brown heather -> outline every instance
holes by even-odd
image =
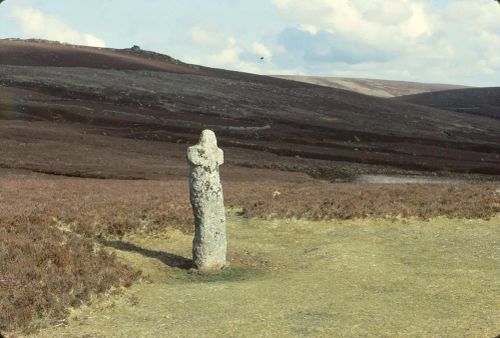
[[[249,217],[298,218],[313,220],[322,220],[368,218],[381,218],[412,217],[427,220],[434,217],[443,216],[464,219],[490,218],[500,212],[500,194],[497,184],[409,184],[379,185],[375,184],[291,185],[285,185],[277,189],[269,188],[242,201],[245,216]]]
[[[89,300],[92,294],[108,291],[113,287],[128,286],[138,277],[138,273],[116,261],[114,256],[101,249],[94,250],[92,241],[79,238],[72,234],[68,234],[52,228],[30,223],[26,220],[15,220],[15,223],[3,224],[0,230],[1,241],[0,250],[1,271],[0,284],[0,328],[11,329],[18,327],[36,329],[31,324],[34,319],[41,316],[60,320],[66,316],[68,306],[77,306]]]
[[[41,177],[24,179],[0,177],[0,330],[31,329],[39,319],[63,319],[67,314],[67,308],[89,302],[91,295],[130,285],[139,277],[138,272],[126,266],[99,244],[101,238],[120,237],[130,233],[161,234],[171,227],[190,234],[193,225],[186,181],[132,181],[53,178]],[[303,218],[314,220],[377,217],[413,217],[428,219],[437,216],[447,216],[453,218],[488,218],[500,212],[499,196],[496,184],[418,185],[331,184],[315,181],[304,183],[284,183],[271,180],[244,182],[227,180],[224,186],[227,206],[242,208],[245,217]]]
[[[86,180],[53,180],[33,179],[23,180],[1,179],[0,210],[0,330],[36,329],[37,319],[42,318],[57,320],[65,318],[69,307],[88,302],[92,294],[102,293],[123,286],[130,286],[141,274],[119,262],[116,257],[100,246],[97,238],[101,235],[122,235],[128,232],[139,231],[155,232],[166,224],[188,224],[186,216],[190,210],[183,208],[177,203],[167,203],[170,198],[175,198],[179,189],[170,190],[159,182],[161,188],[155,189],[153,183]],[[155,191],[168,193],[168,198],[161,199]]]

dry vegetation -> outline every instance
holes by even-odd
[[[382,97],[396,97],[404,95],[411,95],[430,92],[457,89],[463,89],[463,86],[446,84],[436,84],[386,80],[374,79],[352,78],[329,77],[313,76],[283,75],[279,75],[274,77],[314,84],[329,87],[343,89],[356,92],[367,95]]]
[[[5,177],[0,179],[1,190],[0,199],[0,329],[28,328],[38,318],[64,318],[68,307],[86,303],[92,294],[108,291],[116,287],[130,285],[138,276],[138,272],[122,264],[98,245],[101,238],[120,237],[130,233],[163,233],[167,227],[174,227],[188,234],[192,227],[191,211],[188,200],[188,189],[186,181],[133,181],[51,178],[36,178],[22,179]],[[260,217],[322,219],[346,219],[372,217],[415,217],[425,219],[440,215],[456,218],[488,218],[500,212],[499,193],[495,184],[461,185],[374,185],[310,183],[304,184],[291,184],[271,182],[230,182],[225,183],[226,205],[233,207],[242,207],[246,217]]]
[[[117,261],[115,257],[99,246],[96,240],[100,234],[118,235],[140,229],[147,222],[149,231],[154,231],[166,224],[187,224],[188,210],[180,210],[180,204],[160,203],[168,199],[160,199],[150,184],[123,182],[106,182],[78,180],[17,180],[3,179],[0,200],[0,330],[27,329],[36,329],[39,317],[61,319],[66,316],[68,307],[76,306],[89,301],[92,294],[101,293],[123,286],[128,286],[139,277],[139,272]],[[169,191],[162,184],[156,192]],[[169,197],[175,199],[177,190],[173,190]]]
[[[446,184],[406,185],[402,184],[394,185],[359,184],[339,184],[335,185],[285,185],[279,189],[268,188],[259,194],[252,195],[241,201],[246,217],[299,218],[313,220],[350,219],[371,217],[376,218],[413,217],[426,220],[438,216],[446,216],[450,218],[490,218],[500,211],[500,192],[495,184]]]
[[[22,215],[2,203],[2,217],[0,225],[0,329],[13,329],[21,327],[27,330],[37,329],[36,319],[43,317],[62,320],[68,313],[68,306],[76,306],[89,301],[92,294],[104,292],[122,286],[128,286],[139,277],[139,273],[116,260],[115,256],[95,246],[93,241],[49,226],[45,219],[37,217],[36,204],[29,214]]]
[[[118,242],[128,234],[164,234],[167,228],[176,228],[190,238],[193,224],[188,195],[185,158],[186,146],[197,141],[200,129],[214,128],[227,155],[222,175],[227,206],[242,209],[241,216],[263,218],[300,218],[313,220],[410,217],[426,219],[441,215],[453,218],[489,218],[500,211],[500,194],[496,183],[448,185],[399,185],[329,184],[312,178],[334,179],[355,177],[361,174],[414,174],[419,171],[466,176],[485,173],[499,179],[499,121],[489,117],[444,111],[332,89],[248,74],[185,65],[165,57],[128,51],[100,50],[42,43],[4,42],[2,52],[0,114],[0,330],[31,330],[51,320],[62,320],[72,306],[88,303],[92,295],[113,291],[132,284],[141,275],[103,247],[105,243]],[[332,285],[330,274],[325,281]]]

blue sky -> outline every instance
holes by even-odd
[[[357,77],[494,86],[500,86],[500,6],[492,0],[211,0],[187,0],[181,1],[159,0],[138,1],[124,0],[6,0],[0,7],[0,37],[43,38],[78,44],[123,48],[136,44],[144,48],[167,54],[187,62],[222,68],[265,74],[288,74]]]

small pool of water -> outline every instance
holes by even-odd
[[[361,183],[388,184],[423,184],[427,183],[438,184],[461,183],[466,182],[465,180],[444,177],[426,176],[408,176],[386,175],[358,175],[354,180],[354,182]]]

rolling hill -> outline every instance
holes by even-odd
[[[461,89],[466,87],[457,85],[424,83],[401,81],[382,80],[378,79],[349,78],[333,77],[303,76],[281,75],[277,75],[274,77],[285,79],[319,85],[334,88],[352,91],[367,95],[387,98],[431,92],[456,89]]]
[[[453,90],[405,96],[397,98],[399,101],[406,102],[457,112],[500,119],[500,87],[494,87],[492,88],[474,88],[458,90]]]
[[[266,169],[276,172],[303,172],[315,177],[330,179],[346,178],[365,173],[449,172],[496,175],[500,174],[500,121],[489,117],[437,109],[405,102],[369,96],[345,90],[256,75],[186,64],[167,56],[134,48],[121,50],[81,47],[44,41],[1,40],[0,45],[0,112],[2,119],[0,125],[1,167],[7,170],[27,170],[60,175],[105,178],[149,178],[182,175],[186,145],[195,143],[202,128],[211,128],[217,133],[228,158],[227,174],[236,177],[249,167]]]

